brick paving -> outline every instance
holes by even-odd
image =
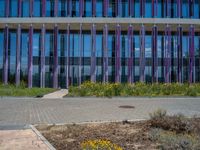
[[[0,98],[0,126],[11,125],[39,124],[43,123],[47,123],[51,124],[56,123],[71,123],[75,122],[77,123],[81,122],[94,121],[115,121],[128,119],[129,120],[142,119],[146,119],[149,117],[149,113],[159,108],[166,109],[169,114],[174,114],[181,113],[189,117],[195,115],[200,115],[200,98],[131,98],[133,97],[125,98],[122,97],[118,98],[81,98],[78,97],[74,98],[52,99],[21,98]],[[135,109],[130,109],[118,108],[122,105],[128,105],[135,106]]]

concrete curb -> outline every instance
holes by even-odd
[[[51,150],[56,150],[48,141],[33,125],[30,125],[30,127],[33,131],[41,140],[46,146],[47,144],[47,147]]]

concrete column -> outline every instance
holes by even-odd
[[[95,17],[96,15],[96,0],[92,0],[92,16]]]
[[[33,44],[32,46],[33,42],[33,27],[31,23],[31,26],[29,28],[29,39],[28,54],[28,87],[31,88],[32,88],[32,78],[33,64],[33,55],[32,57],[33,51]]]
[[[103,30],[103,82],[108,82],[108,26],[109,25],[105,24]]]
[[[194,52],[195,54],[194,49],[194,36],[195,30],[194,32],[194,27],[192,24],[189,29],[189,83],[193,83],[194,81],[194,76],[193,78],[194,74]]]
[[[96,82],[96,26],[97,25],[93,24],[91,30],[91,73],[90,77],[91,75],[91,80],[92,82]]]
[[[9,0],[5,0],[5,17],[9,17],[9,13],[10,9],[9,10],[10,5],[10,1]]]
[[[115,34],[116,38],[115,47],[115,82],[121,82],[121,60],[120,56],[121,42],[120,38],[121,34],[121,26],[118,24],[116,28]]]
[[[43,88],[45,87],[45,39],[46,29],[44,24],[42,25],[41,34],[41,41],[40,39],[41,45],[41,57],[40,55],[41,59],[41,61],[40,64],[41,62],[40,66],[41,64],[40,79],[40,87]]]
[[[104,17],[107,17],[108,16],[108,12],[109,0],[103,0],[103,7],[104,5],[103,10]]]
[[[165,59],[164,63],[165,69],[165,81],[166,83],[170,83],[171,81],[171,30],[169,26],[167,25],[165,29],[165,47],[164,51],[165,49],[164,55],[164,59]]]
[[[18,17],[21,17],[22,4],[22,0],[18,0]]]
[[[177,70],[178,68],[177,73],[178,71],[177,75],[177,78],[179,83],[182,83],[182,72],[183,58],[182,53],[183,55],[182,48],[182,40],[183,32],[182,34],[183,30],[182,32],[182,27],[179,25],[177,29],[177,49],[178,55],[177,53],[178,56],[178,60],[177,58],[178,62],[177,64],[178,64]]]
[[[158,82],[158,66],[157,51],[157,36],[158,34],[157,27],[155,24],[154,27],[152,29],[152,82]]]
[[[134,71],[133,58],[134,53],[133,50],[133,26],[131,25],[129,25],[128,30],[128,52],[129,56],[128,61],[128,81],[129,83],[133,83],[134,81],[134,76],[133,69]]]
[[[42,17],[45,17],[46,15],[46,0],[42,0]]]
[[[8,54],[9,40],[9,30],[8,25],[6,25],[4,31],[4,51],[3,66],[3,82],[4,84],[8,84]]]
[[[32,17],[33,17],[33,8],[34,0],[30,0],[30,2],[29,7],[30,5],[29,12],[29,16]]]
[[[20,57],[21,43],[21,26],[19,23],[17,30],[17,40],[16,55],[16,70],[15,79],[16,85],[17,87],[20,83],[20,61],[21,55]]]
[[[140,31],[140,82],[144,82],[145,80],[145,29],[144,25],[142,25]]]
[[[58,28],[57,23],[54,27],[54,53],[53,57],[54,61],[53,72],[53,88],[58,88]]]
[[[58,17],[58,0],[53,1],[55,2],[54,5],[54,16],[57,17]]]
[[[83,50],[83,41],[82,28],[82,24],[80,24],[79,37],[79,50],[80,54],[79,59],[79,74],[78,85],[81,85],[82,81],[82,64]]]
[[[68,90],[70,83],[70,24],[68,24],[67,27],[67,49],[66,56],[67,56],[66,59],[67,57],[66,62],[66,87]]]

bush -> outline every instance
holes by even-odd
[[[149,114],[151,119],[161,119],[165,117],[166,117],[167,113],[167,111],[162,109],[159,109],[155,111],[154,112]]]

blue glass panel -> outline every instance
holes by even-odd
[[[10,16],[13,17],[17,17],[17,13],[18,15],[17,11],[18,13],[18,6],[17,8],[18,4],[18,0],[10,0]]]
[[[20,71],[20,75],[21,81],[25,81],[27,84],[27,78],[28,80],[27,76],[28,72],[27,73],[28,63],[28,31],[24,32],[26,31],[23,31],[21,37],[22,42],[21,43],[21,56],[20,65],[21,63]]]
[[[41,0],[34,0],[34,4],[33,9],[34,13],[33,11],[33,16],[38,17],[42,16],[41,15],[41,8],[42,4],[41,6]]]
[[[162,0],[158,0],[157,11],[157,16],[155,17],[162,18],[163,16],[163,12],[164,10]]]
[[[152,4],[151,0],[146,0],[145,5],[145,17],[147,18],[151,18],[152,16]]]
[[[2,81],[2,77],[3,65],[3,55],[4,41],[4,36],[3,31],[0,31],[0,83]]]
[[[101,0],[97,0],[96,3],[96,16],[98,17],[102,17],[103,15],[103,1]]]
[[[72,16],[75,17],[79,17],[79,0],[72,0]]]
[[[122,2],[121,7],[122,5],[121,9],[121,13],[120,13],[122,17],[128,17],[129,16],[128,13],[128,0],[122,0]]]
[[[27,0],[22,0],[22,16],[24,17],[28,17],[29,15],[29,9],[30,11],[29,6],[29,2],[31,1]]]
[[[194,11],[194,18],[200,18],[200,1],[199,0],[195,0]]]
[[[9,48],[8,52],[9,58],[9,81],[10,83],[14,83],[15,81],[15,69],[16,65],[15,67],[16,61],[16,31],[11,31],[9,34]]]
[[[189,9],[188,0],[183,0],[182,11],[183,18],[188,18],[189,16]]]
[[[116,6],[115,1],[111,0],[109,1],[108,12],[108,16],[111,17],[115,17],[116,16],[115,9],[115,4]]]
[[[53,17],[54,15],[54,0],[46,0],[46,16],[49,17]]]
[[[67,1],[65,0],[59,0],[58,7],[58,15],[59,17],[63,17],[67,16]]]
[[[189,48],[189,44],[188,41],[189,43],[188,36],[185,36],[184,34],[183,39],[183,46],[182,44],[183,48],[183,82],[187,82],[188,80],[189,65],[188,59],[189,57],[189,50],[188,52]]]
[[[101,82],[102,80],[102,63],[103,65],[102,61],[101,57],[102,59],[103,47],[103,38],[102,34],[97,34],[96,37],[96,78],[97,82]]]
[[[135,0],[134,11],[135,17],[138,18],[140,17],[140,1],[139,0]]]
[[[5,0],[0,0],[0,7],[1,5],[0,10],[0,17],[4,17],[5,15]]]
[[[93,16],[92,15],[92,1],[90,0],[85,0],[85,1],[84,5],[85,4],[84,8],[85,8],[84,12],[84,16],[89,17]]]

